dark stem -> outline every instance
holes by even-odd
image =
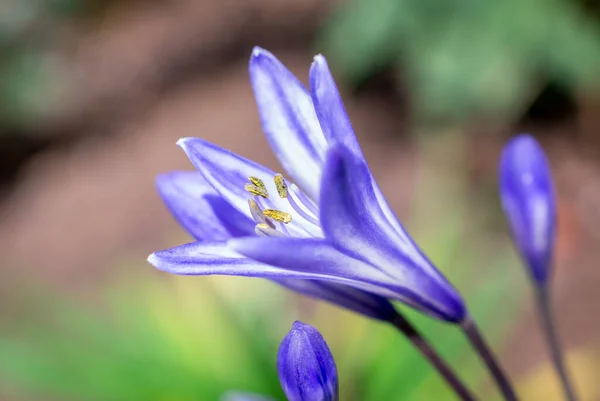
[[[501,368],[491,350],[485,341],[472,318],[468,317],[460,324],[463,331],[471,344],[485,363],[497,384],[506,401],[517,401],[518,399],[514,390],[506,375]]]
[[[467,401],[474,401],[476,399],[457,376],[453,370],[441,357],[427,342],[410,322],[403,316],[399,314],[395,319],[391,321],[393,325],[401,331],[415,346],[423,355],[427,359],[462,400]]]
[[[569,379],[566,367],[559,342],[556,328],[551,310],[549,291],[547,286],[540,286],[536,285],[537,291],[537,296],[541,322],[543,330],[545,333],[553,362],[561,381],[566,398],[570,401],[575,401],[577,398],[572,383]]]

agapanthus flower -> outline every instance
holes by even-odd
[[[317,329],[300,321],[296,321],[281,343],[277,355],[277,368],[282,389],[288,401],[337,401],[339,397],[338,392],[338,379],[337,370],[333,356],[325,340]],[[227,392],[220,401],[272,401],[272,399],[260,395],[240,392]]]
[[[543,150],[537,141],[531,135],[519,135],[511,140],[505,147],[500,161],[500,193],[502,205],[507,219],[509,223],[515,243],[534,280],[539,284],[543,284],[547,281],[551,268],[551,261],[555,241],[556,219],[556,204],[555,193],[549,164]]]
[[[310,92],[273,54],[255,47],[250,62],[250,75],[263,129],[272,148],[286,172],[285,176],[199,138],[183,138],[178,142],[200,173],[173,173],[159,178],[159,188],[170,209],[198,241],[151,254],[148,261],[161,270],[177,274],[192,275],[220,274],[268,278],[303,293],[333,302],[373,317],[389,320],[396,314],[387,300],[399,300],[432,316],[452,322],[461,322],[466,316],[464,304],[458,293],[416,245],[392,212],[369,170],[346,113],[339,93],[324,57],[316,56],[310,70]]]
[[[282,388],[289,401],[338,401],[338,380],[335,362],[327,344],[318,330],[309,325],[296,321],[290,331],[282,341],[277,356],[277,367]]]

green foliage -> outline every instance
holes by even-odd
[[[476,115],[485,115],[497,118],[507,118],[522,110],[539,90],[545,78],[569,87],[596,85],[598,81],[597,70],[600,65],[600,37],[596,21],[583,13],[578,4],[567,0],[515,0],[495,1],[459,0],[348,0],[321,33],[321,46],[338,71],[348,80],[355,82],[365,79],[381,68],[395,66],[412,92],[418,117],[429,121],[439,119],[459,120]]]
[[[31,397],[113,401],[129,400],[216,400],[226,389],[237,388],[279,395],[279,387],[273,360],[277,349],[274,341],[264,344],[270,338],[264,325],[244,326],[229,314],[228,307],[217,299],[208,284],[194,290],[204,294],[193,298],[201,307],[196,307],[181,298],[181,294],[190,292],[175,283],[145,285],[138,283],[136,295],[118,296],[108,314],[94,308],[78,306],[49,293],[47,301],[53,304],[49,311],[50,321],[39,316],[20,322],[21,329],[12,335],[0,337],[0,376],[10,383],[14,392]]]
[[[228,388],[272,395],[283,401],[275,368],[275,358],[279,342],[295,318],[286,313],[284,294],[272,284],[250,285],[254,290],[276,292],[268,306],[256,304],[239,308],[244,299],[226,300],[207,283],[184,284],[185,277],[149,286],[137,284],[129,287],[136,295],[118,296],[108,314],[96,308],[80,306],[47,294],[50,320],[37,316],[21,320],[19,330],[0,336],[0,382],[6,382],[3,389],[21,397],[100,401],[151,400],[217,400]],[[342,382],[341,388],[344,399],[357,401],[374,399],[405,400],[450,399],[448,389],[409,343],[389,326],[342,313],[340,321],[349,327],[366,327],[361,336],[356,331],[318,325],[326,334],[328,330],[338,334],[326,337],[336,356]],[[429,319],[411,311],[406,311],[441,353],[448,358],[470,384],[482,383],[483,370],[455,328]],[[509,288],[508,281],[495,274],[492,280],[468,296],[474,314],[487,332],[497,339],[506,327],[511,309],[501,302]],[[331,323],[331,309],[326,307],[327,317]]]
[[[277,378],[275,362],[278,345],[293,321],[300,318],[320,328],[334,352],[340,374],[342,397],[346,400],[415,400],[450,399],[449,391],[437,375],[410,344],[391,327],[320,303],[309,314],[289,307],[291,294],[269,282],[239,278],[198,279],[160,275],[158,281],[121,282],[117,287],[108,287],[102,299],[106,307],[80,305],[55,294],[44,294],[45,307],[35,304],[39,311],[19,317],[18,329],[3,330],[0,336],[0,380],[3,390],[20,397],[51,399],[105,401],[146,400],[215,400],[229,388],[271,395],[283,401]],[[473,314],[489,338],[496,343],[505,332],[515,309],[505,299],[507,293],[518,294],[520,289],[510,282],[506,266],[514,260],[496,255],[495,262],[486,266],[487,274],[475,278],[473,273],[480,265],[476,256],[464,258],[460,269],[452,269],[452,279],[466,296]],[[406,309],[407,314],[469,384],[480,385],[487,375],[457,329]],[[423,244],[443,266],[449,264],[439,258],[467,245],[459,240],[438,242],[443,238],[436,234]],[[502,255],[508,254],[506,244],[500,244],[498,252]],[[449,230],[440,230],[441,236],[448,236]],[[445,249],[434,248],[435,244],[444,244]],[[519,296],[511,296],[512,302],[518,302]]]

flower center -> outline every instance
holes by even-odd
[[[274,187],[279,197],[270,197],[269,191],[264,181],[259,178],[252,176],[248,178],[249,182],[245,186],[246,191],[253,196],[248,201],[251,214],[257,224],[255,228],[256,234],[260,236],[298,236],[321,237],[322,233],[318,217],[318,206],[294,184],[288,185],[281,174],[276,174],[273,178]]]

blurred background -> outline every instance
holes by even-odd
[[[164,171],[193,168],[174,142],[185,135],[201,137],[279,170],[262,133],[247,74],[247,62],[254,44],[271,50],[306,83],[312,56],[321,51],[330,62],[366,157],[391,205],[422,247],[466,297],[473,312],[524,397],[530,400],[560,400],[533,309],[527,278],[512,249],[498,200],[496,169],[501,146],[516,132],[535,134],[549,154],[559,194],[559,228],[553,289],[556,312],[571,371],[583,400],[600,400],[600,321],[594,317],[600,306],[600,207],[600,73],[600,10],[595,2],[584,0],[507,0],[500,2],[472,0],[119,0],[0,0],[0,400],[168,401],[217,400],[226,390],[247,390],[283,400],[275,368],[277,346],[296,318],[316,326],[329,342],[338,363],[343,400],[445,400],[453,397],[418,354],[390,327],[293,294],[262,280],[221,277],[175,277],[155,271],[145,260],[149,253],[191,240],[166,211],[154,189],[154,176]],[[485,400],[495,398],[493,388],[474,355],[452,327],[412,314],[418,325]]]

